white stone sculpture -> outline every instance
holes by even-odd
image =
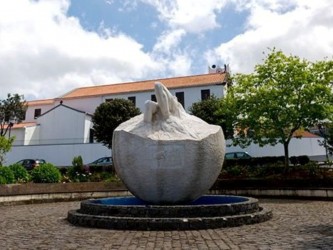
[[[194,200],[206,193],[216,180],[221,170],[224,158],[225,148],[225,142],[222,130],[220,126],[211,125],[196,117],[187,113],[178,101],[176,97],[172,95],[162,83],[156,82],[155,87],[156,102],[146,101],[144,114],[135,117],[119,125],[115,130],[113,136],[113,158],[116,171],[131,193],[143,200],[155,204],[178,204]]]

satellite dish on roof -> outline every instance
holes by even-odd
[[[217,65],[215,64],[214,64],[208,67],[208,73],[223,73],[223,69]]]

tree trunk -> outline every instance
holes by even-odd
[[[284,164],[285,162],[285,170],[286,172],[289,167],[289,141],[285,141],[283,144],[284,148],[285,160]]]

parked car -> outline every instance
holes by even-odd
[[[18,161],[17,164],[20,164],[28,170],[30,171],[31,170],[40,165],[44,163],[45,163],[47,162],[43,159],[25,159]]]
[[[85,165],[85,168],[88,170],[92,167],[98,166],[96,167],[101,167],[102,170],[103,168],[103,170],[108,167],[112,167],[113,163],[112,157],[104,157],[100,158],[90,163]]]
[[[251,159],[252,157],[246,152],[241,151],[239,152],[230,152],[225,154],[225,158],[226,160],[241,159]]]
[[[92,165],[96,165],[103,166],[111,165],[113,164],[112,157],[103,157],[101,158],[100,158],[86,165],[88,165],[88,166]]]

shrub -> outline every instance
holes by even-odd
[[[3,184],[9,184],[14,183],[15,180],[14,175],[14,174],[10,168],[2,166],[0,166],[0,178],[1,176],[0,183]]]
[[[111,176],[106,179],[104,179],[105,182],[112,183],[122,183],[121,179],[115,174],[112,174]]]
[[[70,180],[74,182],[85,182],[89,181],[89,179],[90,175],[88,171],[85,170],[83,163],[82,157],[81,156],[77,156],[73,158],[72,163],[73,166],[68,168],[68,169],[67,173]]]
[[[90,173],[83,170],[78,170],[73,166],[71,167],[69,167],[67,173],[70,180],[70,181],[75,182],[85,182],[89,181]]]
[[[20,183],[24,183],[28,182],[31,178],[31,177],[27,170],[20,164],[15,163],[15,164],[10,165],[9,167],[13,173],[15,178],[16,182]]]
[[[83,170],[83,161],[81,156],[75,156],[72,161],[72,163],[73,167],[81,170],[82,168]]]
[[[265,165],[263,166],[254,167],[252,170],[252,173],[251,173],[253,177],[266,177],[278,175],[283,173],[284,167],[285,166],[281,163],[277,162],[277,163]]]
[[[46,164],[42,164],[39,166],[34,168],[31,172],[31,177],[33,182],[38,183],[56,183],[60,181],[61,179],[61,175],[59,169],[54,166],[53,164],[49,163],[44,163]]]
[[[309,163],[310,161],[309,157],[306,155],[301,155],[299,156],[293,156],[289,158],[289,159],[292,165],[293,164],[294,166],[299,165],[305,165]]]
[[[2,176],[0,176],[0,184],[6,184],[6,179]]]
[[[101,165],[90,165],[89,167],[89,171],[92,173],[103,172],[103,166]]]
[[[309,163],[310,161],[309,157],[306,155],[300,155],[302,156],[298,156],[298,161],[300,165],[304,165]]]
[[[234,166],[227,170],[228,174],[230,174],[232,176],[240,176],[242,173],[242,169],[243,171],[242,167],[238,166]]]
[[[293,156],[289,158],[291,164],[295,165],[294,166],[298,164],[298,160],[296,156]]]
[[[104,171],[102,172],[96,172],[92,173],[90,177],[90,181],[95,182],[106,181],[111,182],[113,182],[109,180],[116,180],[115,175],[113,173]]]
[[[63,174],[63,176],[67,174],[68,170],[68,167],[63,167],[59,168],[59,170],[61,174],[62,176]]]
[[[225,159],[223,166],[224,168],[226,167],[239,166],[250,167],[254,167],[270,165],[274,164],[283,163],[284,161],[284,156],[267,156],[263,157],[254,157],[250,159],[241,159],[243,158],[237,159]]]

